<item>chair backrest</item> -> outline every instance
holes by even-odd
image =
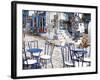
[[[24,65],[24,61],[26,61],[28,65],[26,54],[25,47],[25,42],[23,42],[22,54],[22,60]]]
[[[74,50],[75,48],[75,47],[74,43],[70,43],[68,44],[69,50]]]
[[[45,42],[45,48],[44,53],[51,56],[51,58],[53,53],[54,47],[54,45],[49,43],[50,42]]]
[[[28,41],[28,47],[31,48],[38,48],[38,41],[36,40],[32,41]]]
[[[90,57],[91,55],[91,46],[87,46],[89,47],[83,49],[88,52],[87,53],[86,55],[85,53],[85,57]]]
[[[75,48],[74,44],[70,43],[68,44],[67,44],[63,47],[61,49],[63,61],[63,65],[65,62],[72,62],[74,65],[73,57],[75,56],[73,52],[71,51],[75,49]]]
[[[73,59],[77,57],[78,56],[74,54],[73,50],[75,50],[75,46],[74,43],[69,43],[68,48],[69,46],[69,53],[71,61],[75,60]]]
[[[69,49],[67,43],[66,45],[61,47],[61,52],[62,56],[63,64],[66,64],[64,63],[69,61]]]

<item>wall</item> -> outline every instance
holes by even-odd
[[[0,80],[11,80],[10,75],[11,69],[9,68],[11,68],[10,64],[11,66],[11,10],[10,12],[11,7],[10,2],[11,4],[11,0],[1,0],[0,5],[0,38],[1,36],[0,41]],[[99,8],[100,9],[100,0],[30,0],[33,1],[42,2],[57,3],[72,4],[76,4],[91,5],[97,5]],[[56,79],[63,80],[100,80],[100,74],[94,74],[90,75],[86,75],[70,76],[56,77],[46,78],[42,78],[42,80],[56,80]],[[34,80],[41,80],[40,78],[35,78]],[[98,38],[98,42],[100,39],[100,35]],[[98,16],[99,20],[98,21],[100,20],[100,16]],[[100,55],[99,53],[98,56],[99,58],[100,56]],[[32,80],[33,79],[26,79],[28,80]],[[100,64],[97,65],[100,67]],[[98,53],[100,52],[100,48],[99,51]],[[99,59],[98,61],[100,61],[100,58]],[[97,25],[100,26],[100,24]],[[99,12],[100,15],[100,10]],[[99,26],[98,29],[99,31]],[[98,43],[99,45],[99,42]],[[99,70],[100,72],[100,69]]]

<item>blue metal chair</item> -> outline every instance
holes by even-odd
[[[21,49],[23,50],[22,53],[23,66],[23,69],[35,69],[39,68],[37,60],[33,59],[30,57],[31,58],[27,57],[27,51],[26,53],[25,48]]]
[[[75,62],[78,62],[78,67],[79,65],[80,59],[79,58],[79,54],[76,54],[75,51],[75,47],[74,43],[69,43],[68,45],[69,51],[69,55],[71,55],[71,60],[75,61],[74,62],[75,65]]]
[[[29,49],[27,51],[31,53],[32,58],[36,59],[38,62],[39,67],[40,65],[40,60],[39,62],[40,56],[41,51],[42,53],[42,49],[38,48],[38,41],[36,40],[32,41],[29,41],[28,43]]]
[[[64,45],[66,46],[61,47],[62,56],[63,62],[63,67],[75,67],[75,63],[73,59],[73,54],[71,53],[70,52],[68,44]]]
[[[87,54],[85,54],[83,59],[82,60],[82,66],[83,64],[83,63],[87,63],[88,65],[86,66],[91,66],[91,57],[90,59],[91,55],[90,57],[91,53],[91,46],[87,47],[89,48],[84,48],[85,51],[87,51]]]
[[[50,42],[46,42],[45,45],[45,49],[44,54],[41,55],[40,58],[42,64],[44,68],[47,68],[47,64],[51,63],[52,68],[53,68],[52,57],[53,52],[54,48],[54,45],[49,43]]]
[[[38,48],[38,41],[36,40],[32,41],[29,41],[28,43],[29,49],[27,51],[31,53],[34,58],[38,58],[39,57],[42,50],[43,49]]]
[[[86,62],[90,64],[90,62],[89,61],[85,61],[84,57],[87,52],[87,51],[82,48],[75,48],[74,44],[73,43],[69,43],[69,46],[70,54],[73,53],[73,60],[78,62],[78,66],[79,66],[79,62],[81,62],[82,63],[82,67],[83,66],[83,62]]]

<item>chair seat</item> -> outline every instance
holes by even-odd
[[[27,64],[28,61],[28,64],[33,64],[37,63],[37,60],[30,59],[32,60],[28,59],[30,60],[24,61],[24,64]]]
[[[69,62],[65,61],[65,65],[71,66],[75,65],[71,62]]]
[[[39,56],[41,54],[39,53],[34,53],[31,55],[35,56]]]
[[[50,58],[50,56],[48,55],[41,55],[40,58],[42,59],[49,60]]]
[[[87,57],[88,58],[84,58],[84,62],[90,62],[91,60],[91,59]]]

